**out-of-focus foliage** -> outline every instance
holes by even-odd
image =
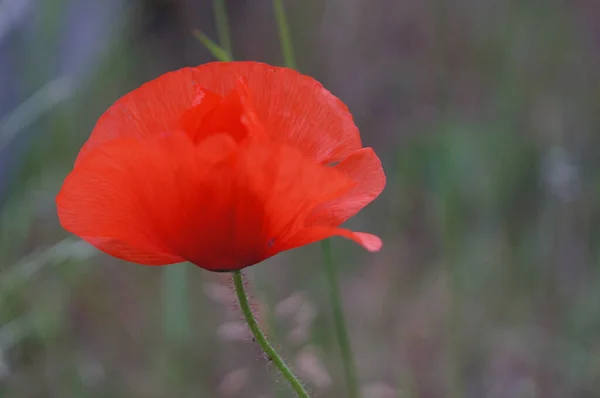
[[[286,2],[299,69],[316,77],[351,107],[365,141],[382,156],[389,183],[382,197],[351,222],[358,228],[382,235],[386,246],[373,256],[343,241],[334,241],[335,258],[346,269],[341,280],[349,330],[365,398],[508,397],[600,397],[600,24],[600,3],[592,1],[475,1],[309,0]],[[212,55],[191,34],[194,27],[216,40],[211,2],[172,1],[8,0],[0,3],[0,397],[291,397],[283,382],[272,383],[272,369],[246,334],[227,277],[180,265],[181,274],[166,274],[163,269],[125,264],[98,252],[62,231],[55,214],[54,195],[99,115],[120,95],[166,70],[209,61]],[[268,332],[317,397],[343,397],[343,385],[318,249],[310,246],[270,260],[250,270],[255,306]],[[227,0],[235,58],[282,63],[271,1]],[[189,307],[161,295],[186,285]]]

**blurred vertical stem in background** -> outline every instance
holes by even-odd
[[[285,66],[293,69],[297,68],[290,34],[285,11],[282,0],[273,0],[276,21],[277,23],[279,34],[284,61]]]
[[[334,326],[340,350],[346,381],[349,398],[358,398],[358,386],[354,361],[346,328],[343,310],[336,266],[333,259],[330,241],[325,239],[322,243],[322,252],[327,280],[329,287],[330,299],[332,307]]]
[[[164,342],[161,348],[162,354],[159,358],[159,362],[166,386],[175,394],[179,393],[182,383],[182,369],[175,357],[186,348],[189,343],[190,330],[188,294],[187,267],[186,263],[180,264],[174,264],[163,267],[162,283],[163,317],[163,332]]]
[[[448,398],[460,398],[464,396],[464,388],[462,384],[461,331],[461,303],[461,282],[458,267],[460,259],[457,247],[459,243],[456,237],[460,236],[457,230],[458,226],[455,213],[457,209],[454,202],[455,198],[447,193],[452,191],[444,186],[439,194],[442,195],[438,204],[439,219],[441,220],[440,232],[444,243],[444,256],[450,291],[450,312],[448,316],[447,334],[449,351],[447,390]],[[449,31],[450,27],[449,22],[448,4],[442,0],[436,0],[434,4],[436,39],[438,46],[435,53],[438,55],[436,76],[437,94],[436,104],[437,108],[437,127],[441,132],[449,125],[449,115],[451,110],[448,72],[451,46]]]
[[[443,241],[444,258],[450,291],[450,298],[447,331],[449,354],[447,388],[447,393],[449,398],[460,398],[464,396],[461,376],[462,364],[462,360],[461,356],[462,350],[461,337],[461,297],[460,293],[461,285],[461,279],[458,267],[459,255],[457,251],[457,247],[459,243],[456,237],[460,236],[457,227],[457,221],[454,215],[456,209],[453,205],[452,198],[445,196],[439,200],[438,216],[441,221],[440,230]]]
[[[189,335],[189,308],[187,296],[188,290],[187,263],[171,265],[164,267],[163,280],[163,304],[164,318],[163,316],[165,338],[169,347],[177,346],[186,342]]]
[[[229,25],[225,0],[214,0],[213,3],[217,32],[220,46],[231,56],[233,53],[230,30]]]
[[[334,263],[329,239],[322,242],[322,252],[329,290],[329,298],[332,305],[335,332],[340,350],[347,388],[347,393],[349,398],[358,398],[359,392],[354,361],[346,328],[338,279],[337,269]],[[285,66],[293,69],[297,68],[288,24],[282,0],[273,0],[275,15],[277,23]]]

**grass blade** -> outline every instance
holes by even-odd
[[[206,35],[199,30],[195,29],[193,31],[194,36],[208,49],[217,60],[222,61],[232,61],[233,59],[230,53],[218,44],[213,41]]]

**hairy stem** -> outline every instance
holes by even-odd
[[[233,271],[233,279],[236,293],[240,306],[241,310],[250,329],[253,335],[263,350],[300,398],[309,398],[309,395],[298,378],[294,374],[274,348],[268,341],[263,333],[260,329],[251,309],[245,289],[242,275],[240,271]]]

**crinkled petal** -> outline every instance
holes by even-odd
[[[202,133],[202,137],[198,137],[200,131],[210,131],[210,133],[216,133],[223,132],[224,128],[218,127],[222,124],[224,118],[230,118],[235,122],[238,117],[240,110],[239,100],[235,103],[235,98],[225,98],[213,92],[198,87],[198,92],[191,107],[185,110],[179,121],[179,126],[180,130],[188,133],[194,141],[199,141],[207,136]],[[225,130],[232,130],[231,135],[235,136],[238,132],[236,126],[226,126]],[[206,128],[202,129],[203,125]]]
[[[151,265],[160,265],[179,262],[185,259],[172,243],[190,232],[190,226],[184,222],[190,209],[196,205],[195,199],[200,193],[196,192],[195,185],[203,180],[212,166],[226,157],[235,145],[230,137],[221,135],[207,141],[199,148],[192,145],[188,137],[183,132],[156,136],[151,139],[140,141],[133,138],[120,138],[95,149],[82,159],[66,179],[57,197],[57,205],[59,218],[64,228],[81,237],[99,249],[124,260]]]
[[[268,142],[249,140],[239,146],[230,135],[214,135],[194,145],[186,133],[169,133],[142,140],[131,138],[117,139],[98,147],[82,158],[67,178],[57,198],[59,217],[63,226],[109,254],[129,261],[157,265],[187,260],[209,270],[221,271],[239,269],[256,263],[289,247],[286,242],[304,228],[304,220],[315,207],[351,190],[355,183],[338,170],[318,164],[293,148]]]
[[[354,187],[354,182],[336,170],[316,163],[293,148],[287,146],[258,141],[248,141],[236,154],[235,158],[216,167],[211,176],[215,185],[220,181],[222,185],[217,196],[206,206],[212,206],[206,224],[220,225],[220,237],[214,239],[191,261],[210,270],[220,266],[228,270],[241,268],[254,264],[282,251],[290,249],[285,242],[300,229],[304,228],[304,218],[317,206],[347,192]],[[209,260],[202,260],[209,251],[213,257]]]
[[[362,147],[358,130],[346,105],[314,79],[289,68],[276,67],[257,62],[213,62],[195,68],[194,78],[199,85],[223,95],[233,89],[239,76],[246,79],[256,113],[272,139],[296,148],[321,163],[329,163],[341,161],[354,151]]]
[[[238,143],[247,138],[257,139],[265,141],[270,139],[263,124],[256,113],[246,80],[239,77],[234,88],[225,98],[207,90],[202,90],[193,107],[184,113],[180,125],[182,130],[187,132],[192,137],[193,141],[197,143],[214,134],[225,133],[231,135]]]
[[[183,114],[194,106],[198,114],[211,113],[203,106],[212,107],[215,99],[214,95],[204,96],[208,92],[226,98],[235,90],[241,77],[246,82],[255,113],[267,132],[274,141],[292,146],[318,162],[326,164],[341,161],[354,151],[360,149],[361,143],[358,130],[347,107],[313,78],[287,68],[275,67],[256,62],[213,62],[193,68],[186,68],[165,74],[145,84],[122,97],[102,115],[94,129],[90,138],[80,153],[80,157],[99,145],[118,137],[133,137],[142,138],[180,129]],[[215,117],[215,120],[230,121],[222,125],[216,125],[217,132],[235,133],[239,127],[239,119]],[[235,109],[227,107],[221,114],[235,114]],[[231,106],[234,102],[226,102]]]
[[[81,150],[78,157],[77,162],[86,154],[97,147],[113,140],[121,138],[130,138],[143,139],[170,132],[180,129],[180,122],[185,112],[194,106],[199,107],[206,90],[194,83],[194,68],[184,68],[176,71],[166,73],[155,79],[148,82],[126,94],[114,103],[98,120],[88,140]],[[206,103],[208,107],[215,106],[212,95]]]
[[[307,225],[315,225],[338,226],[356,214],[377,197],[383,190],[386,183],[386,178],[380,160],[371,148],[363,148],[353,153],[340,163],[333,168],[343,173],[351,179],[356,182],[356,186],[346,194],[336,198],[315,208],[306,221]]]

